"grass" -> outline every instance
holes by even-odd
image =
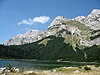
[[[98,66],[95,67],[95,65],[90,66],[89,64],[88,66],[84,66],[74,67],[63,67],[57,68],[50,70],[35,70],[29,73],[28,71],[24,72],[22,72],[16,73],[18,72],[14,73],[5,73],[8,75],[100,75],[100,66],[96,67]],[[84,69],[85,67],[92,68],[88,70]],[[76,72],[75,74],[74,70],[75,72],[76,70],[80,71],[78,73]],[[0,75],[2,75],[1,73]]]
[[[57,68],[56,70],[56,74],[52,74],[55,75],[100,75],[100,67],[97,68],[93,66],[87,68],[91,68],[88,70],[84,69],[88,67],[87,66],[83,66],[81,67],[75,67],[63,68],[64,67],[60,68]],[[78,70],[80,72],[78,73],[74,73],[74,71],[75,71]],[[63,74],[58,74],[61,73]]]
[[[86,26],[83,24],[77,21],[75,21],[69,20],[71,21],[67,21],[66,24],[72,25],[77,27],[81,30],[88,30],[91,29],[87,26]]]

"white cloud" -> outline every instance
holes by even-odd
[[[39,16],[41,17],[36,17],[32,20],[35,22],[38,22],[43,24],[47,22],[50,18],[47,16]]]
[[[32,19],[33,18],[30,18],[26,20],[25,19],[20,22],[18,22],[18,24],[19,26],[23,24],[30,25],[34,24],[35,23],[42,23],[43,24],[49,21],[50,17],[46,16],[39,16],[41,17],[36,17]]]
[[[31,25],[33,24],[32,21],[28,20],[23,20],[20,22],[18,22],[18,25],[24,24]]]

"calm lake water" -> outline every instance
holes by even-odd
[[[48,61],[37,61],[23,60],[0,60],[0,67],[5,67],[9,64],[14,65],[12,66],[22,69],[20,68],[24,68],[24,70],[35,70],[33,69],[37,70],[38,69],[43,70],[56,68],[60,67],[64,67],[67,66],[65,67],[70,66],[77,66],[89,64],[90,65],[94,64],[95,63],[85,62],[81,63],[77,62],[62,62]]]

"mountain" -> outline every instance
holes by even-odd
[[[62,16],[57,16],[54,20],[50,25],[46,31],[44,32],[43,32],[36,30],[31,30],[27,32],[24,34],[19,34],[14,37],[13,38],[8,40],[8,41],[3,44],[7,45],[21,45],[34,42],[42,39],[49,36],[53,35],[57,37],[62,37],[64,38],[64,42],[67,44],[70,43],[73,47],[74,49],[77,45],[79,48],[83,48],[85,46],[92,46],[96,44],[96,45],[100,45],[100,10],[94,9],[89,15],[85,17],[86,16],[79,16],[73,19],[69,19]]]
[[[31,43],[41,39],[41,37],[43,34],[44,33],[38,30],[30,30],[28,31],[24,34],[19,34],[10,39],[3,44],[6,45],[20,45],[28,43]]]
[[[86,25],[87,27],[88,25],[91,29],[96,30],[100,30],[100,10],[95,9],[91,12],[92,13],[87,16],[88,17],[80,16],[76,17],[74,20],[76,20]]]
[[[96,45],[95,45],[91,47],[85,47],[84,49],[80,49],[77,47],[76,46],[74,50],[72,46],[73,45],[67,44],[64,42],[64,38],[62,37],[57,37],[52,35],[50,36],[49,36],[41,40],[37,41],[36,42],[22,45],[12,45],[8,46],[0,45],[0,58],[7,59],[29,59],[44,60],[52,60],[59,61],[57,60],[64,61],[86,61],[90,62],[88,61],[95,62],[93,61],[97,62],[100,62],[100,46]]]
[[[53,21],[45,32],[43,32],[36,30],[31,30],[25,33],[26,34],[21,34],[16,36],[9,40],[8,41],[8,42],[4,44],[7,46],[1,45],[0,46],[0,58],[7,58],[29,59],[46,60],[58,60],[75,61],[99,61],[100,63],[100,10],[94,9],[89,15],[85,17],[86,16],[79,16],[77,17],[72,19],[66,18],[62,16],[57,16]]]

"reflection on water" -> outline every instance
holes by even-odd
[[[88,62],[84,63],[70,62],[59,62],[51,61],[53,62],[49,61],[32,61],[26,60],[28,61],[24,60],[0,60],[0,67],[4,67],[8,65],[9,64],[13,65],[15,67],[20,68],[24,68],[26,70],[32,70],[36,69],[34,70],[38,69],[42,70],[47,69],[51,69],[59,67],[72,66],[78,66],[88,64],[95,64],[93,63],[86,63]]]

